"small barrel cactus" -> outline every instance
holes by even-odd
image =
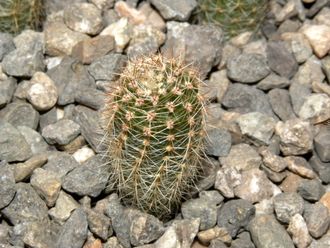
[[[225,36],[227,39],[235,36],[239,34],[244,32],[249,31],[255,32],[260,26],[266,15],[267,11],[268,4],[268,0],[199,0],[199,9],[197,15],[200,22],[204,22],[211,23],[218,25],[224,30]]]
[[[200,162],[203,154],[204,126],[204,110],[203,99],[199,92],[200,80],[196,71],[175,59],[167,59],[158,54],[150,57],[138,58],[128,62],[127,66],[116,83],[116,88],[110,92],[104,113],[104,128],[106,132],[104,139],[106,145],[110,168],[110,187],[116,188],[125,205],[133,205],[146,212],[153,214],[161,219],[166,219],[177,210],[183,197],[187,196],[188,191],[192,189],[201,170]]]
[[[20,32],[25,29],[37,29],[40,27],[42,20],[44,16],[43,7],[43,0],[0,0],[0,32],[5,32],[9,33],[16,34]]]

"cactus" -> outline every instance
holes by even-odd
[[[203,99],[198,90],[201,82],[196,71],[175,59],[167,59],[158,54],[150,57],[138,58],[128,62],[127,66],[116,83],[116,87],[108,95],[104,112],[104,128],[106,132],[104,139],[107,149],[106,153],[109,162],[111,175],[109,181],[110,187],[116,188],[124,204],[136,206],[143,211],[154,215],[161,219],[166,219],[178,209],[181,201],[193,187],[200,172],[200,161],[203,156],[204,117],[204,110]]]
[[[0,32],[5,32],[9,33],[16,34],[20,32],[25,29],[37,29],[40,27],[42,20],[44,16],[43,7],[43,0],[0,0]]]
[[[202,22],[212,23],[220,26],[224,30],[225,36],[227,39],[235,36],[239,34],[247,31],[251,31],[253,32],[257,31],[265,17],[267,12],[268,0],[199,0],[199,6],[197,14],[197,17],[201,23]]]

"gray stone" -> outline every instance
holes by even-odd
[[[96,110],[102,109],[103,105],[104,107],[105,99],[106,94],[101,91],[94,88],[78,88],[75,94],[75,101],[78,103]]]
[[[325,57],[321,60],[322,68],[329,82],[330,80],[330,56],[327,56]]]
[[[23,126],[18,126],[17,128],[19,131],[24,137],[28,144],[29,144],[33,155],[35,155],[43,153],[48,150],[49,147],[45,140],[42,137],[38,132],[34,130],[29,127]]]
[[[14,126],[7,122],[0,121],[0,160],[5,160],[9,162],[18,161],[24,161],[32,156],[32,152],[29,145],[26,141],[24,137]]]
[[[44,154],[38,154],[40,155],[35,155],[23,163],[18,163],[13,165],[14,174],[15,178],[15,181],[18,182],[22,181],[30,177],[34,170],[44,165],[47,161],[47,156]]]
[[[79,208],[74,211],[70,217],[62,227],[62,229],[60,233],[59,234],[58,240],[56,244],[56,248],[61,248],[65,247],[72,248],[81,248],[83,245],[87,237],[88,229],[88,225],[86,213],[81,209]]]
[[[275,183],[279,183],[282,182],[287,175],[287,173],[286,171],[280,172],[276,172],[263,165],[261,165],[261,169],[265,172],[266,176],[273,182]]]
[[[232,57],[228,60],[227,65],[227,76],[231,79],[243,83],[254,83],[266,77],[270,72],[270,70],[267,64],[267,61],[265,57],[259,54],[247,53],[243,53]]]
[[[330,119],[330,97],[325,94],[310,94],[312,95],[306,97],[304,102],[300,109],[299,113],[298,113],[300,118],[304,119],[309,120],[314,124],[320,123]]]
[[[273,198],[274,206],[275,213],[278,220],[284,223],[289,223],[292,216],[296,214],[302,214],[304,209],[304,200],[299,194],[292,192],[289,193],[281,193],[277,195]]]
[[[277,247],[293,248],[295,247],[290,237],[282,225],[280,225],[272,215],[256,215],[256,217],[250,222],[249,229],[254,243],[257,248],[279,248]]]
[[[30,183],[39,195],[46,203],[48,207],[52,207],[55,203],[60,191],[61,187],[61,181],[59,177],[53,172],[40,168],[36,168],[31,176]]]
[[[288,78],[292,78],[294,76],[298,69],[298,64],[293,54],[287,50],[287,49],[284,42],[278,41],[267,42],[267,54],[268,64],[271,69],[275,72],[281,76]]]
[[[275,127],[275,132],[280,138],[280,149],[284,155],[300,155],[305,154],[312,150],[313,146],[313,139],[312,126],[308,121],[304,121],[299,119],[294,119],[283,122],[278,122]]]
[[[100,149],[100,140],[101,142],[103,136],[102,131],[101,125],[100,123],[101,117],[100,113],[89,108],[82,106],[77,105],[74,110],[73,115],[74,121],[80,125],[82,135],[88,143],[93,149],[95,151],[99,151]]]
[[[257,84],[257,88],[258,88],[265,91],[277,88],[285,88],[289,86],[290,85],[290,81],[286,78],[278,75],[274,73],[272,73],[262,80]]]
[[[313,241],[310,246],[310,248],[328,248],[330,245],[330,232],[329,230],[326,234],[319,239],[317,240],[313,240]],[[327,1],[325,0],[320,0],[323,1]]]
[[[325,129],[321,129],[314,139],[314,143],[315,149],[318,155],[322,162],[330,162],[330,129],[329,129],[323,128]]]
[[[214,188],[220,191],[220,192],[224,197],[228,198],[232,198],[235,196],[234,193],[234,187],[240,184],[241,182],[241,175],[239,171],[233,167],[225,167],[217,170],[214,184]]]
[[[89,72],[95,80],[111,81],[117,78],[119,73],[121,72],[125,65],[128,58],[124,55],[118,54],[109,54],[95,60],[88,66],[88,70]]]
[[[41,114],[40,117],[39,124],[40,130],[41,130],[45,127],[51,124],[53,124],[58,120],[57,115],[57,108],[55,107],[50,110],[46,112]]]
[[[290,86],[289,91],[291,101],[294,112],[298,115],[301,108],[306,98],[310,95],[311,95],[311,86],[309,85],[298,83],[300,82],[293,81]]]
[[[209,244],[208,248],[227,248],[227,247],[225,243],[219,239],[213,239],[212,241],[211,239],[210,246]]]
[[[123,248],[123,247],[119,242],[116,236],[112,236],[114,237],[110,237],[104,245],[103,248]]]
[[[217,218],[217,225],[220,227],[225,227],[233,239],[241,229],[246,229],[249,223],[255,214],[255,207],[248,201],[241,199],[236,200],[231,200],[225,203],[219,210]]]
[[[4,80],[0,80],[0,109],[11,101],[12,97],[17,86],[17,81],[13,78],[12,77]],[[0,38],[0,43],[1,41],[1,37]],[[1,36],[1,32],[0,35]]]
[[[42,135],[48,143],[52,145],[53,144],[65,145],[69,143],[74,139],[80,134],[80,127],[78,124],[71,120],[66,119],[62,119],[57,122],[53,124],[51,124],[47,126],[42,129]]]
[[[295,33],[290,33],[282,34],[282,38],[290,43],[291,47],[290,45],[291,50],[294,55],[296,60],[299,64],[303,63],[309,58],[312,56],[313,52],[309,42],[306,37],[306,36],[301,33],[297,32],[293,32]]]
[[[3,246],[8,244],[9,234],[9,233],[11,230],[11,229],[8,224],[4,221],[2,221],[2,223],[0,225],[0,245],[4,245]]]
[[[228,232],[225,228],[216,226],[212,228],[204,231],[202,231],[197,234],[198,240],[199,240],[201,244],[206,245],[212,243],[215,245],[215,244],[220,243],[224,243],[230,244],[230,243],[232,239]],[[218,242],[212,242],[212,240],[217,241],[219,241]],[[194,247],[194,244],[191,246]],[[197,243],[196,241],[195,245]]]
[[[16,127],[21,126],[26,126],[35,129],[37,128],[39,120],[39,113],[29,104],[24,102],[18,101],[9,104],[4,108],[0,111],[0,119],[1,119],[8,122],[14,126]]]
[[[287,168],[287,164],[285,160],[281,157],[272,153],[269,149],[264,149],[260,151],[260,155],[263,157],[263,164],[270,169],[275,172],[281,172]]]
[[[317,202],[309,207],[309,208],[305,209],[304,216],[304,217],[306,221],[309,232],[313,238],[320,238],[328,229],[330,222],[330,215],[328,209],[321,203]]]
[[[313,169],[318,175],[321,180],[326,184],[329,184],[330,182],[330,163],[326,163],[322,162],[318,156],[314,153],[314,154],[309,161],[309,163]]]
[[[233,240],[230,247],[233,248],[255,248],[255,247],[251,239],[249,232],[243,232],[239,234],[235,240]],[[214,248],[216,248],[215,246]]]
[[[140,56],[147,56],[151,54],[155,54],[158,51],[159,47],[159,46],[154,38],[150,38],[135,44],[130,44],[127,50],[127,54],[129,58],[136,58]]]
[[[0,162],[0,210],[5,207],[11,202],[14,197],[15,193],[16,193],[15,180],[13,172],[10,168],[9,165],[3,162]],[[0,245],[1,243],[1,237],[0,239]]]
[[[308,163],[303,157],[293,156],[288,156],[284,158],[288,166],[288,169],[294,173],[301,176],[302,177],[312,179],[316,177],[316,174]]]
[[[296,118],[296,116],[293,110],[291,102],[289,93],[287,90],[281,89],[273,89],[268,92],[269,101],[275,114],[283,121],[285,121]]]
[[[325,192],[325,189],[322,184],[318,179],[309,180],[307,179],[303,179],[300,184],[297,190],[298,192],[305,200],[314,202],[319,200]]]
[[[103,27],[102,16],[102,12],[95,5],[88,3],[77,3],[67,6],[64,10],[64,21],[67,26],[71,29],[78,32],[87,34],[92,35],[96,35],[101,31]]]
[[[199,69],[202,78],[205,78],[209,71],[220,62],[222,46],[223,34],[220,28],[210,25],[190,25],[186,23],[173,22],[167,22],[167,40],[165,44],[162,48],[162,52],[168,57],[179,57],[183,59],[186,64],[191,64]]]
[[[187,21],[191,14],[193,10],[197,7],[197,3],[196,0],[184,0],[180,1],[170,0],[151,0],[151,2],[160,13],[165,20]]]
[[[229,86],[227,91],[223,99],[222,104],[230,111],[242,113],[257,112],[263,113],[270,116],[275,117],[271,106],[268,98],[266,94],[260,90],[243,84],[236,83]]]
[[[269,145],[271,137],[272,137],[275,127],[275,121],[273,118],[259,112],[252,112],[250,113],[244,114],[240,116],[237,120],[237,122],[240,128],[243,135],[245,135],[252,140],[252,142],[258,145],[265,145],[263,144]]]
[[[218,157],[219,156],[224,156],[228,155],[231,145],[232,140],[231,139],[231,134],[226,129],[218,128],[215,128],[207,130],[207,137],[205,149],[206,153],[210,155]]]
[[[43,169],[56,173],[62,180],[66,174],[71,171],[75,168],[79,166],[78,162],[70,155],[64,152],[59,152],[55,151],[57,152],[53,152],[48,155],[48,161],[43,167]]]
[[[16,193],[14,198],[9,205],[5,208],[0,211],[12,224],[16,225],[22,222],[35,221],[39,221],[47,219],[47,207],[43,200],[42,200],[30,185],[25,183],[17,183],[16,186]]]
[[[60,105],[66,105],[70,103],[74,103],[75,92],[82,87],[95,87],[95,83],[93,78],[88,72],[87,67],[80,63],[69,57],[64,57],[59,65],[51,69],[47,73],[48,75],[54,82],[58,91],[59,98],[57,103]]]
[[[287,229],[288,233],[292,236],[292,239],[297,248],[301,248],[308,247],[312,240],[311,236],[309,234],[306,222],[305,221],[301,214],[296,214],[291,217],[288,228]]]
[[[0,61],[2,60],[5,55],[9,53],[15,49],[15,47],[12,36],[8,33],[0,33]]]
[[[100,155],[96,155],[89,159],[84,163],[80,166],[74,169],[70,172],[64,177],[62,186],[66,191],[77,194],[81,196],[88,195],[94,197],[98,196],[101,192],[101,191],[105,189],[109,177],[109,173],[105,167]]]
[[[101,213],[91,210],[86,210],[87,216],[88,225],[91,232],[95,234],[95,235],[103,240],[107,240],[113,233],[113,231],[111,227],[111,222],[110,218]]]

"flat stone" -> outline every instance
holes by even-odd
[[[275,248],[280,247],[293,248],[295,247],[289,235],[286,231],[282,225],[280,225],[272,215],[256,215],[254,219],[250,222],[249,229],[253,241],[256,247],[261,248]]]
[[[78,32],[87,34],[92,35],[96,35],[101,31],[103,27],[102,16],[102,12],[95,5],[88,3],[73,4],[64,9],[64,21],[67,26],[71,29]]]
[[[87,237],[88,229],[88,225],[86,213],[81,209],[79,208],[74,211],[70,217],[62,227],[62,229],[59,235],[56,245],[58,248],[62,247],[81,248],[83,245]]]
[[[311,94],[310,96],[306,97],[306,98],[303,104],[300,109],[299,113],[299,117],[303,119],[309,120],[314,124],[326,121],[326,120],[330,119],[330,98],[328,95],[324,94]]]
[[[15,180],[13,172],[10,168],[9,165],[3,162],[0,162],[0,210],[5,207],[11,202],[14,197],[15,193],[16,193]],[[0,245],[1,243],[1,233],[0,235]]]
[[[263,113],[270,116],[275,117],[271,106],[268,98],[266,94],[260,90],[243,84],[236,83],[229,85],[228,89],[223,98],[222,103],[229,111],[242,113],[257,112]]]
[[[325,163],[320,160],[320,159],[315,152],[314,155],[310,158],[309,163],[313,169],[318,175],[321,180],[326,184],[330,183],[330,163]]]
[[[310,235],[315,238],[319,238],[324,234],[325,234],[328,229],[330,222],[330,215],[328,210],[323,204],[318,202],[310,206],[310,208],[306,209],[305,210],[304,215]]]
[[[288,169],[294,173],[295,173],[305,178],[307,178],[312,179],[316,177],[316,174],[308,163],[303,157],[293,156],[288,156],[284,158],[288,166]]]
[[[280,149],[284,155],[300,155],[305,154],[312,150],[313,146],[313,139],[312,126],[308,121],[304,121],[299,119],[294,119],[283,122],[278,122],[275,127],[275,132],[280,138]]]
[[[153,4],[157,10],[158,10],[165,20],[187,21],[190,16],[192,12],[197,6],[197,2],[194,0],[184,0],[180,1],[170,0],[151,0],[151,4]]]
[[[13,166],[15,181],[18,182],[22,181],[30,177],[34,170],[38,168],[43,166],[47,161],[47,156],[44,154],[38,154],[40,155],[35,155],[23,163],[18,163]]]
[[[17,86],[17,80],[11,77],[9,78],[4,80],[0,80],[0,108],[4,107],[7,104],[11,101],[12,97]],[[0,41],[1,43],[1,39],[0,37]],[[1,37],[1,32],[0,35]]]
[[[272,70],[281,76],[285,77],[289,79],[292,78],[297,71],[298,69],[298,64],[293,54],[288,51],[284,43],[280,41],[281,42],[275,41],[271,41],[273,42],[268,42],[267,47],[267,54],[268,64],[271,69]]]
[[[43,200],[41,199],[35,191],[29,184],[25,183],[17,183],[16,186],[16,193],[14,198],[9,205],[5,208],[0,211],[12,224],[16,225],[22,222],[35,221],[39,221],[47,219],[47,207]]]
[[[277,219],[281,222],[285,223],[289,223],[291,218],[292,217],[296,214],[302,214],[304,209],[304,200],[299,194],[291,192],[293,193],[281,193],[277,195],[273,198],[274,204],[274,208],[276,215]]]
[[[231,134],[225,129],[218,128],[214,128],[208,130],[207,140],[205,150],[207,154],[214,156],[227,156],[231,147]]]
[[[227,76],[231,79],[243,83],[254,83],[266,77],[270,72],[270,70],[267,64],[267,61],[265,57],[259,54],[246,53],[246,54],[243,53],[233,57],[228,60],[227,65],[228,71]]]
[[[312,239],[308,231],[307,225],[304,219],[301,215],[297,213],[291,217],[288,228],[287,229],[288,233],[292,236],[292,239],[297,248],[301,248],[308,247],[312,241]]]
[[[49,216],[56,221],[60,223],[64,223],[70,216],[73,210],[77,209],[79,207],[79,203],[75,201],[73,197],[63,191],[60,191],[58,197],[56,201],[55,207],[51,208],[48,212]]]
[[[247,144],[239,144],[232,146],[232,147],[228,156],[220,158],[220,161],[223,166],[229,168],[234,168],[240,171],[248,170],[252,168],[258,168],[261,164],[262,160],[258,153],[252,147]]]
[[[105,188],[108,181],[109,173],[103,165],[104,163],[102,160],[101,156],[97,155],[88,160],[80,166],[74,169],[67,174],[64,178],[62,186],[66,191],[77,194],[81,196],[88,195],[94,197],[98,196]]]
[[[269,101],[275,114],[283,121],[285,121],[296,118],[291,102],[290,96],[288,91],[284,89],[273,89],[268,92]]]
[[[268,145],[273,134],[275,127],[276,122],[273,118],[261,113],[257,112],[252,112],[250,113],[244,114],[240,116],[237,120],[237,122],[241,130],[243,135],[245,135],[253,141],[251,142],[261,145],[265,144]]]
[[[269,198],[281,192],[279,188],[276,186],[269,180],[264,172],[256,168],[241,172],[242,176],[241,183],[237,186],[234,189],[235,196],[253,203],[259,202],[265,198]]]
[[[35,129],[37,128],[39,120],[39,114],[29,103],[18,101],[9,104],[4,108],[0,111],[0,119],[1,119],[8,122],[14,126],[16,127],[21,126],[26,126]]]
[[[225,203],[219,210],[217,218],[217,225],[220,227],[224,227],[228,232],[232,238],[236,237],[236,236],[241,229],[245,229],[246,230],[249,223],[254,216],[255,212],[255,208],[249,201],[241,199],[236,200],[231,200]]]
[[[49,144],[54,144],[65,145],[72,141],[75,138],[80,134],[80,127],[78,124],[71,120],[67,119],[62,119],[57,122],[53,124],[51,124],[43,128],[42,133],[42,135]]]
[[[109,35],[105,35],[103,36],[98,36],[94,38],[85,40],[79,42],[73,47],[71,56],[77,59],[84,64],[88,64],[92,63],[95,59],[99,58],[105,55],[111,51],[115,48],[115,42],[113,37]]]
[[[300,184],[297,190],[298,190],[298,192],[305,200],[314,202],[319,200],[325,192],[325,190],[321,182],[317,179],[310,180],[306,179],[304,179]]]
[[[24,137],[26,141],[29,145],[33,155],[35,155],[40,154],[46,152],[49,148],[48,144],[46,142],[43,138],[38,132],[34,130],[29,127],[25,126],[18,126],[17,128],[19,131]]]
[[[305,27],[302,28],[302,33],[306,36],[310,43],[313,49],[315,54],[320,58],[324,57],[328,52],[330,49],[330,26],[329,26],[322,24],[320,25],[309,25]]]
[[[290,81],[286,77],[280,76],[274,73],[271,73],[263,79],[257,84],[257,88],[258,88],[265,91],[277,88],[285,88],[289,86],[290,85]]]
[[[15,49],[15,45],[14,44],[12,35],[8,33],[0,33],[0,61],[2,60],[5,55],[9,53]]]
[[[32,175],[31,176],[30,182],[33,187],[40,196],[43,200],[44,199],[48,207],[52,207],[55,203],[60,191],[61,187],[61,182],[59,177],[54,173],[41,168],[36,168],[38,169],[34,170]]]
[[[26,141],[24,137],[14,126],[7,122],[1,121],[0,122],[0,160],[5,160],[9,162],[18,161],[24,161],[31,157],[32,156],[32,152],[29,145]]]

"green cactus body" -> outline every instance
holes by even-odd
[[[4,32],[16,34],[20,32],[25,29],[36,29],[40,27],[44,15],[43,10],[43,0],[0,0],[0,32]]]
[[[213,23],[220,26],[224,30],[225,36],[227,39],[235,36],[239,34],[244,32],[249,31],[255,32],[260,26],[266,15],[268,6],[268,0],[199,0],[199,4],[198,19],[202,22]]]
[[[169,217],[178,207],[182,199],[194,184],[200,171],[200,161],[203,150],[204,122],[204,111],[202,98],[198,92],[200,81],[196,72],[173,59],[169,60],[158,55],[148,58],[142,58],[130,61],[119,79],[115,90],[111,92],[105,109],[105,127],[106,133],[105,140],[108,149],[107,153],[111,170],[110,184],[117,189],[120,196],[125,204],[135,206],[162,219]]]

